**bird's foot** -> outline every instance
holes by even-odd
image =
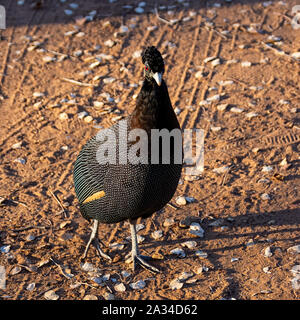
[[[112,258],[102,251],[102,250],[100,246],[99,241],[99,240],[95,238],[91,240],[93,241],[89,241],[82,256],[82,259],[85,259],[91,243],[93,242],[94,245],[96,249],[99,256],[107,260],[112,261]]]
[[[129,263],[132,262],[133,264],[133,271],[137,270],[136,269],[137,264],[141,265],[142,267],[151,272],[156,273],[160,273],[160,271],[155,267],[148,263],[146,260],[152,260],[152,258],[148,256],[140,255],[139,254],[132,256],[132,254],[131,253],[126,256],[127,257],[129,258],[125,261]]]

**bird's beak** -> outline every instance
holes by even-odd
[[[154,78],[158,86],[160,86],[162,82],[162,73],[157,72],[153,74],[153,78]]]

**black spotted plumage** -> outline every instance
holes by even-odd
[[[128,219],[132,221],[140,217],[146,218],[166,205],[175,193],[181,173],[182,164],[174,164],[174,152],[183,152],[175,148],[171,142],[171,164],[118,164],[118,147],[117,151],[116,164],[99,164],[96,156],[100,143],[95,136],[87,142],[80,152],[74,166],[74,179],[75,189],[80,205],[81,212],[86,219],[95,219],[102,223],[117,223]],[[166,83],[162,80],[159,86],[153,77],[154,73],[164,74],[164,62],[158,50],[154,47],[147,47],[142,56],[142,60],[145,66],[144,77],[144,82],[137,98],[136,107],[131,115],[126,119],[128,124],[128,131],[137,128],[144,129],[149,135],[152,129],[181,129],[171,104]],[[85,203],[85,199],[100,191],[104,191],[106,195],[98,199]],[[109,128],[117,133],[117,147],[119,142],[118,136],[120,122]],[[150,161],[151,142],[149,137],[149,163]],[[127,146],[132,146],[133,142]]]

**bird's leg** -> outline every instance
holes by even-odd
[[[99,241],[96,236],[98,232],[99,221],[95,219],[94,220],[92,230],[90,237],[90,238],[87,244],[83,255],[83,260],[86,256],[91,243],[94,242],[94,244],[96,248],[99,255],[100,256],[111,261],[112,259],[101,250],[100,246]]]
[[[133,263],[133,271],[135,271],[136,263],[140,264],[141,266],[150,271],[155,272],[160,272],[158,269],[151,265],[146,262],[145,259],[149,257],[147,257],[141,256],[139,253],[136,230],[136,222],[132,220],[130,220],[130,225],[132,244],[132,250],[131,254]]]

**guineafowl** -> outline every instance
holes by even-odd
[[[83,255],[85,257],[92,241],[95,246],[99,255],[107,259],[112,259],[102,251],[97,237],[99,222],[110,224],[128,220],[130,224],[132,246],[131,255],[134,271],[137,264],[153,272],[160,272],[157,268],[145,261],[147,257],[140,255],[138,247],[136,231],[136,222],[138,218],[147,218],[164,207],[172,198],[176,190],[181,175],[182,165],[182,150],[180,126],[171,104],[166,83],[162,78],[164,71],[164,61],[160,53],[155,47],[151,46],[146,48],[142,54],[142,60],[144,67],[144,80],[136,101],[136,106],[132,114],[117,123],[109,128],[116,136],[116,158],[114,163],[99,161],[99,151],[105,142],[97,135],[88,141],[80,152],[74,166],[74,179],[75,191],[80,204],[80,210],[84,218],[93,220],[92,232]],[[140,156],[140,163],[129,161],[124,163],[120,161],[120,128],[127,124],[128,133],[134,129],[143,130],[147,133],[149,139],[143,142],[147,152],[141,156],[141,149],[136,151],[136,156]],[[180,143],[176,144],[175,137],[169,140],[169,162],[165,162],[162,156],[163,146],[161,136],[159,139],[158,158],[153,157],[153,142],[150,138],[154,128],[158,132],[168,132],[179,131]],[[132,147],[134,142],[126,140],[127,147]]]

